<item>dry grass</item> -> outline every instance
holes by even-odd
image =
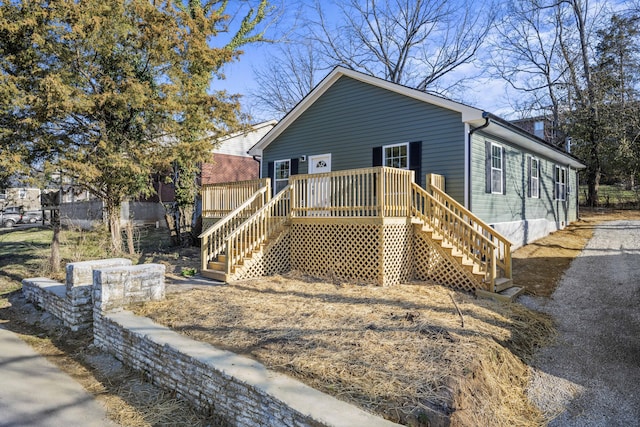
[[[517,285],[525,287],[528,293],[539,296],[551,296],[564,272],[569,266],[571,262],[582,250],[591,237],[596,226],[600,223],[606,221],[628,219],[640,219],[640,212],[627,210],[607,210],[603,209],[591,210],[581,208],[581,220],[570,225],[565,229],[551,234],[528,245],[520,248],[513,253],[513,276]]]
[[[290,274],[170,295],[166,301],[138,305],[134,309],[137,314],[149,317],[196,339],[257,359],[270,368],[286,373],[316,388],[392,420],[410,425],[426,425],[456,412],[456,418],[467,421],[480,421],[486,425],[539,425],[542,415],[523,396],[529,373],[520,358],[526,358],[552,334],[551,319],[518,305],[508,305],[482,300],[438,286],[423,284],[410,284],[386,288],[345,284],[336,285]],[[478,374],[488,378],[473,379]]]
[[[334,285],[293,276],[273,278],[169,296],[168,301],[137,308],[186,334],[247,355],[325,391],[396,420],[415,425],[435,423],[450,412],[452,425],[537,425],[545,423],[539,411],[531,406],[524,392],[530,376],[525,363],[537,346],[541,346],[554,335],[549,318],[516,305],[502,305],[439,287],[414,284],[389,288]],[[111,417],[124,426],[177,425],[224,425],[220,419],[203,417],[179,400],[143,381],[139,375],[124,368],[90,347],[90,339],[62,330],[21,302],[18,292],[21,277],[36,275],[46,257],[49,238],[42,239],[31,230],[17,231],[0,235],[0,254],[11,254],[0,261],[0,322],[27,340],[106,404]],[[582,220],[514,253],[514,273],[517,283],[536,295],[550,295],[567,267],[589,239],[596,224],[607,219],[640,219],[638,211],[582,211]],[[169,279],[179,277],[180,269],[198,265],[198,250],[162,252],[156,239],[138,261],[165,263]],[[81,236],[66,245],[85,255],[93,243]],[[463,311],[461,319],[453,302]],[[70,252],[68,260],[77,258]]]

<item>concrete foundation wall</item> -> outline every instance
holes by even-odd
[[[551,233],[565,227],[563,222],[558,223],[544,219],[538,219],[534,220],[517,221],[492,224],[495,230],[507,238],[512,244],[511,249],[513,250],[546,236]]]

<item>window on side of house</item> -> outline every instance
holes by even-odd
[[[491,144],[491,193],[498,194],[503,194],[503,176],[504,172],[503,151],[503,147],[495,144]]]
[[[530,157],[529,174],[529,187],[530,189],[529,194],[531,198],[539,198],[539,186],[540,164],[539,159],[534,157]]]
[[[565,168],[559,166],[555,166],[555,185],[554,187],[555,199],[563,201],[566,200],[567,178],[567,172]]]
[[[402,143],[391,145],[383,146],[383,166],[392,167],[402,169],[409,169],[409,143]]]
[[[534,135],[540,138],[544,139],[545,135],[544,128],[544,121],[535,121],[534,124]]]
[[[291,162],[289,158],[285,160],[274,161],[274,171],[273,175],[274,179],[274,193],[277,194],[288,185],[289,178],[291,174]]]

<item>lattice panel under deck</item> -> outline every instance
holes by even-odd
[[[287,226],[279,236],[265,246],[261,252],[255,253],[253,257],[243,265],[237,268],[236,272],[229,278],[229,281],[235,281],[261,277],[270,275],[286,273],[291,270],[291,230]]]
[[[478,288],[482,288],[482,286],[473,275],[469,272],[437,243],[431,240],[426,233],[417,230],[414,236],[414,278],[418,280],[429,281],[445,286],[466,291],[474,292]]]
[[[333,278],[356,283],[372,283],[382,285],[381,249],[381,224],[356,224],[316,223],[312,224],[294,223],[292,227],[291,248],[291,268],[313,276]]]
[[[407,282],[412,279],[413,247],[413,230],[411,224],[386,224],[383,226],[384,240],[384,267],[383,286],[394,285]]]

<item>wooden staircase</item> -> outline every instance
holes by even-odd
[[[223,282],[227,282],[233,279],[239,270],[249,268],[256,255],[264,253],[265,249],[276,242],[290,220],[289,214],[290,206],[290,188],[286,187],[272,199],[265,202],[263,195],[269,189],[263,187],[235,210],[200,235],[202,242],[202,262],[201,273],[204,277]],[[247,212],[252,213],[244,221],[238,221],[237,217]],[[256,200],[261,204],[258,208],[255,204]]]
[[[436,186],[432,186],[429,192],[413,182],[413,176],[398,175],[396,168],[382,168],[378,170],[352,171],[351,176],[344,171],[338,178],[345,180],[326,187],[344,190],[378,180],[376,197],[362,197],[355,206],[338,204],[323,207],[326,216],[350,216],[410,217],[414,227],[414,235],[421,235],[421,246],[429,251],[436,251],[440,266],[440,282],[445,285],[475,291],[479,295],[500,299],[513,299],[522,289],[512,286],[510,242]],[[262,264],[258,261],[269,258],[272,265],[277,256],[267,255],[277,242],[290,234],[282,232],[291,222],[292,217],[312,217],[314,212],[300,200],[310,197],[308,193],[309,184],[301,178],[302,184],[296,186],[295,180],[272,199],[268,198],[268,187],[262,187],[233,211],[201,234],[202,244],[201,274],[210,279],[226,282],[246,277],[247,271],[254,275]],[[429,280],[433,276],[431,258],[425,258],[419,275]],[[342,203],[352,200],[342,195],[327,199]],[[383,207],[367,205],[372,200],[384,200]],[[373,194],[373,190],[369,189],[361,194]],[[464,286],[454,285],[459,280]]]
[[[219,254],[216,259],[207,263],[207,268],[201,271],[202,276],[221,282],[227,282],[228,278],[227,272],[225,271],[226,267],[226,254]]]
[[[413,221],[416,227],[415,232],[422,233],[439,246],[446,255],[464,269],[477,285],[476,294],[503,300],[512,300],[524,290],[513,285],[511,267],[510,242],[437,187],[431,187],[431,194],[414,183],[412,190]]]

